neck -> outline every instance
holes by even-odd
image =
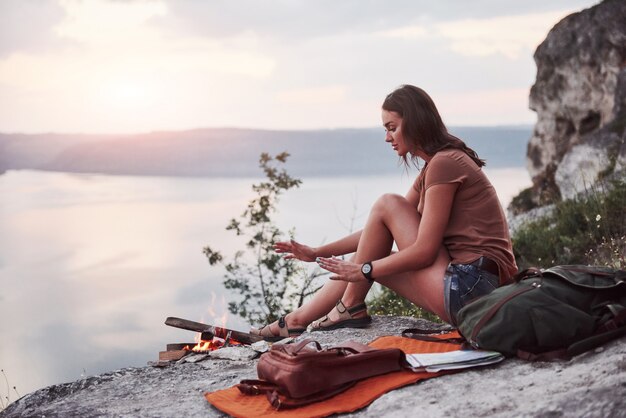
[[[432,158],[432,156],[430,156],[420,149],[418,149],[412,154],[420,158],[426,162],[427,164]]]

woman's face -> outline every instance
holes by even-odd
[[[404,157],[410,150],[407,143],[406,143],[402,133],[402,119],[398,113],[391,111],[383,110],[382,111],[382,121],[386,132],[385,141],[391,144],[392,147],[400,157]]]

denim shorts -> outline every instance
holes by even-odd
[[[499,283],[499,277],[493,274],[478,268],[477,266],[469,264],[449,264],[444,275],[444,301],[446,312],[450,320],[451,325],[457,326],[457,315],[460,309],[472,301],[489,293],[498,287]]]

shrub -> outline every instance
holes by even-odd
[[[279,169],[277,165],[285,163],[289,155],[285,152],[272,157],[264,152],[261,156],[259,164],[266,176],[266,181],[251,186],[256,194],[238,220],[234,217],[225,229],[233,231],[239,236],[244,236],[248,238],[245,251],[237,251],[230,261],[225,261],[222,254],[208,246],[203,251],[211,265],[221,265],[226,271],[223,283],[226,289],[234,290],[239,299],[229,302],[229,311],[255,324],[273,323],[285,311],[300,306],[306,298],[317,290],[314,285],[314,280],[322,274],[315,271],[309,275],[292,260],[287,260],[273,250],[274,242],[287,238],[294,233],[287,234],[279,229],[271,218],[277,210],[277,204],[282,193],[301,184],[301,180],[293,178],[283,169]]]
[[[422,318],[434,322],[442,323],[442,321],[438,316],[419,307],[399,295],[390,289],[380,285],[380,291],[375,293],[368,301],[368,310],[370,314],[377,315],[400,316],[410,316],[418,318]],[[375,288],[373,288],[370,294],[374,293]]]
[[[513,237],[514,249],[518,265],[520,269],[532,266],[544,267],[561,264],[598,264],[617,267],[624,266],[624,251],[626,247],[626,183],[622,180],[613,182],[595,187],[583,196],[557,203],[554,212],[550,215],[528,223],[519,228]]]

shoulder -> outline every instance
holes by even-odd
[[[428,164],[430,173],[443,171],[446,172],[469,172],[473,171],[478,167],[466,153],[460,150],[452,149],[444,150],[438,152],[433,156]]]
[[[472,170],[468,164],[467,156],[463,151],[455,150],[444,150],[436,153],[427,164],[427,169],[425,173],[425,186],[428,188],[433,185],[445,183],[464,183],[467,178],[471,175]]]
[[[462,165],[467,165],[468,162],[473,162],[469,156],[464,152],[460,150],[456,149],[446,149],[436,153],[431,159],[430,164],[449,164],[452,162]]]

